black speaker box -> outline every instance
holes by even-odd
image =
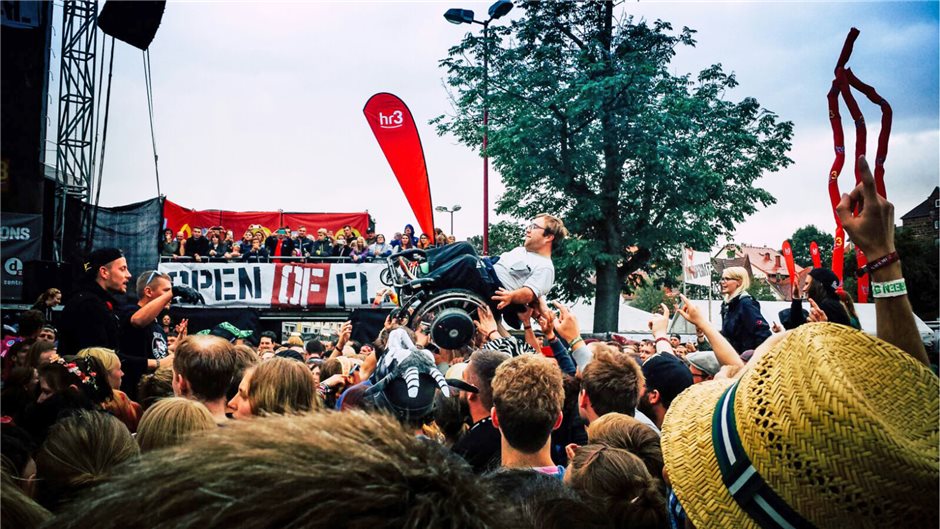
[[[109,0],[102,9],[98,17],[98,27],[105,33],[142,50],[146,50],[152,42],[159,27],[165,8],[166,1],[123,1]]]
[[[23,302],[31,304],[45,291],[50,288],[57,288],[62,291],[64,295],[68,295],[72,289],[74,269],[70,263],[51,261],[27,261],[24,266]]]

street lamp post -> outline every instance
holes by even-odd
[[[443,206],[438,206],[434,209],[439,212],[450,213],[450,230],[449,235],[454,235],[453,216],[454,212],[458,211],[462,209],[460,205],[455,205],[449,209]]]
[[[472,10],[458,9],[459,8],[449,9],[444,15],[445,19],[454,24],[471,24],[475,23],[483,25],[484,49],[483,57],[484,67],[483,90],[483,139],[482,143],[483,163],[483,253],[488,255],[488,154],[487,150],[488,144],[488,57],[489,53],[488,30],[489,23],[505,15],[512,9],[513,5],[510,0],[499,0],[490,6],[488,12],[489,18],[482,22],[474,19],[474,14]]]

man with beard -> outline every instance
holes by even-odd
[[[694,380],[691,371],[675,356],[668,352],[660,352],[643,363],[642,370],[645,380],[645,390],[641,393],[637,408],[654,422],[657,428],[661,428],[667,411],[674,398],[687,388],[693,385]]]
[[[60,356],[75,355],[82,349],[89,347],[103,347],[113,349],[119,349],[119,320],[114,311],[117,301],[113,298],[113,294],[125,294],[131,274],[128,269],[126,260],[120,250],[113,248],[104,248],[92,252],[83,264],[84,276],[79,287],[70,297],[63,311],[59,345],[58,350]]]
[[[492,423],[491,412],[493,406],[492,381],[498,366],[510,358],[509,354],[498,351],[481,350],[473,353],[463,374],[464,381],[478,389],[478,393],[461,392],[461,398],[467,401],[473,423],[470,429],[452,446],[452,451],[465,459],[472,467],[475,473],[481,474],[499,467],[501,455],[501,439],[499,431]]]

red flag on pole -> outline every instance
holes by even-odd
[[[844,254],[844,229],[840,222],[837,226],[834,241],[832,260],[832,270],[838,278],[840,283],[840,288],[842,288],[843,280]]]
[[[817,243],[814,241],[812,241],[810,247],[810,251],[814,268],[821,268],[821,257],[819,249]]]
[[[795,271],[795,267],[793,255],[790,243],[789,241],[784,241],[782,247],[782,252],[785,258],[786,265],[789,275],[790,279],[791,289],[796,283],[797,279]]]
[[[363,110],[365,116],[404,193],[423,232],[430,235],[434,233],[433,210],[426,165],[423,150],[414,120],[410,111],[401,99],[391,93],[377,93],[368,100]]]

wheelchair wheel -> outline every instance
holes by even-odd
[[[381,283],[387,286],[394,286],[391,276],[391,272],[387,267],[380,272],[380,279]]]
[[[417,307],[409,321],[409,325],[413,330],[417,330],[421,323],[429,323],[431,331],[431,336],[435,343],[441,347],[452,349],[458,348],[469,343],[475,331],[475,326],[473,322],[477,309],[488,306],[484,299],[472,291],[460,289],[451,289],[436,293],[422,303]]]

